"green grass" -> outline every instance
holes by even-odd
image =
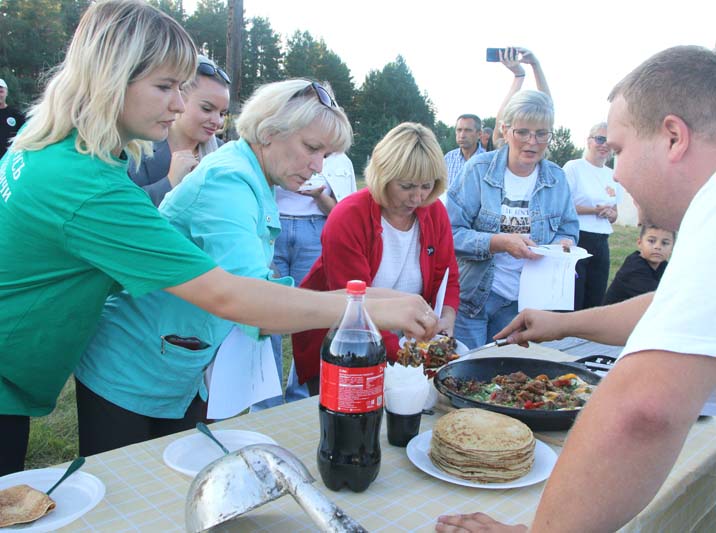
[[[52,465],[71,460],[78,455],[77,434],[77,424],[74,389],[74,380],[70,379],[63,390],[58,400],[56,409],[48,416],[32,420],[28,454],[25,468],[37,468]],[[611,266],[610,273],[610,281],[627,256],[635,250],[639,229],[634,227],[615,226],[615,230],[610,239]],[[290,336],[286,335],[283,339],[284,387],[292,355]]]

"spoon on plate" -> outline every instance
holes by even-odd
[[[213,435],[213,434],[206,424],[202,422],[197,422],[196,429],[208,437],[221,448],[224,453],[227,455],[231,452]]]
[[[85,462],[85,458],[81,456],[72,461],[72,462],[62,476],[50,489],[46,491],[46,495],[50,495],[57,487],[71,475],[82,467]]]

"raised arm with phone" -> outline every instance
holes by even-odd
[[[533,52],[523,47],[510,47],[506,48],[488,48],[486,53],[488,62],[500,62],[512,72],[514,76],[513,81],[509,89],[498,110],[496,117],[496,126],[493,132],[493,141],[498,148],[502,143],[502,134],[499,126],[503,116],[504,109],[514,94],[516,94],[522,87],[526,74],[522,64],[527,64],[531,65],[535,79],[536,86],[537,90],[545,93],[551,97],[551,95],[547,81],[539,61]]]

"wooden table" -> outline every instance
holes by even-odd
[[[387,442],[384,422],[381,439],[383,457],[379,476],[366,492],[357,494],[348,491],[332,492],[321,483],[316,466],[316,451],[319,437],[317,397],[227,420],[211,426],[220,429],[247,429],[267,434],[302,460],[317,480],[316,486],[370,531],[433,531],[436,517],[446,513],[482,511],[505,523],[527,523],[532,520],[544,483],[512,490],[482,490],[450,484],[431,477],[414,467],[407,457],[404,449],[391,446]],[[190,478],[172,470],[162,462],[162,452],[169,443],[191,432],[186,432],[88,457],[84,470],[101,478],[107,489],[105,499],[96,508],[63,530],[75,532],[108,532],[123,531],[164,532],[184,530],[184,501],[190,482]],[[707,417],[694,425],[673,471],[652,503],[623,530],[628,531],[716,531],[716,421]],[[315,527],[291,496],[285,496],[243,516],[223,531],[297,532],[315,531]],[[528,349],[511,346],[481,352],[481,356],[514,356],[558,360],[574,360],[572,356],[536,344]],[[422,417],[421,431],[430,430],[440,414]],[[563,437],[564,432],[555,432],[552,436]]]

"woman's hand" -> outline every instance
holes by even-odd
[[[533,65],[538,65],[539,62],[534,53],[527,49],[522,47],[517,48],[520,54],[520,62],[527,64]]]
[[[438,322],[438,332],[446,335],[452,337],[454,333],[454,326],[456,318],[456,310],[449,306],[443,306],[442,312],[442,316]]]
[[[366,305],[369,314],[379,329],[402,330],[405,336],[425,341],[429,340],[438,333],[438,319],[433,310],[420,295],[406,294],[400,297],[386,298],[366,298]]]
[[[197,166],[199,162],[198,158],[196,158],[191,150],[180,150],[172,153],[170,167],[167,176],[172,188],[176,187],[183,179],[183,178]]]
[[[316,200],[323,192],[326,188],[326,186],[322,185],[318,187],[313,189],[300,191],[296,191],[300,194],[311,197]]]
[[[501,252],[505,252],[518,259],[528,259],[533,260],[543,257],[529,249],[529,246],[536,246],[536,244],[528,235],[524,234],[498,233],[493,236],[490,243],[490,249],[491,253]]]
[[[524,68],[521,66],[519,57],[520,49],[511,47],[499,52],[501,63],[505,66],[516,76],[523,77],[525,74]]]
[[[435,531],[446,533],[461,533],[465,532],[474,533],[508,533],[527,532],[527,527],[523,525],[510,526],[499,522],[493,519],[484,513],[476,512],[477,513],[440,516],[436,525]]]

